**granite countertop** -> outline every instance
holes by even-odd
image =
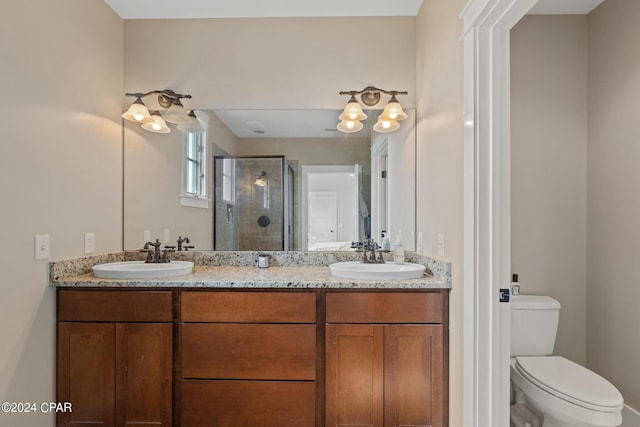
[[[224,254],[224,261],[208,255],[205,259],[198,255],[194,255],[195,266],[193,272],[185,275],[158,279],[138,279],[128,280],[95,278],[91,271],[92,266],[100,263],[130,260],[126,253],[119,253],[52,262],[50,266],[50,285],[56,287],[92,287],[115,288],[131,287],[140,288],[150,287],[183,288],[349,288],[428,289],[451,289],[450,270],[450,263],[429,260],[421,263],[427,265],[427,273],[421,279],[399,280],[361,280],[340,278],[331,275],[328,263],[312,260],[303,265],[298,261],[293,262],[287,261],[297,254],[290,256],[277,254],[283,258],[276,258],[269,268],[258,268],[243,261],[234,265],[223,265],[228,263],[230,254]],[[251,259],[253,255],[243,254],[239,255]],[[421,259],[413,259],[409,262],[421,261]]]
[[[270,267],[262,270],[256,267],[204,266],[195,266],[192,273],[186,275],[157,279],[114,280],[97,278],[91,273],[56,280],[55,287],[198,287],[221,288],[398,288],[449,288],[449,285],[432,276],[425,276],[421,279],[401,280],[389,280],[383,281],[346,279],[332,276],[328,267]]]

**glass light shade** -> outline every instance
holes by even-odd
[[[169,133],[170,129],[167,125],[164,119],[163,119],[157,112],[151,115],[151,121],[142,124],[142,127],[146,130],[157,133]]]
[[[352,96],[348,103],[345,107],[342,114],[339,116],[339,120],[348,120],[352,121],[359,120],[364,120],[368,117],[363,111],[361,107],[353,95]]]
[[[150,120],[150,114],[147,108],[142,101],[140,97],[138,97],[125,113],[121,114],[123,118],[130,121],[140,123],[144,123]]]
[[[177,129],[183,132],[188,132],[199,133],[204,131],[204,129],[199,121],[196,116],[193,110],[188,114],[189,119],[190,119],[188,123],[177,125]]]
[[[363,129],[364,125],[358,120],[345,120],[343,119],[337,126],[338,130],[344,133],[352,133],[357,132]]]
[[[398,129],[401,125],[395,120],[391,120],[384,117],[381,114],[379,118],[373,128],[375,132],[384,133],[392,132]]]
[[[175,124],[187,124],[191,120],[179,99],[176,100],[170,107],[163,115],[165,121]]]
[[[385,107],[381,115],[386,119],[401,121],[407,118],[407,114],[403,111],[402,107],[396,99],[394,95],[392,97]]]

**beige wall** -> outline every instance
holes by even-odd
[[[192,94],[194,99],[185,101],[185,106],[202,109],[324,108],[342,109],[348,98],[337,94],[342,90],[356,90],[372,85],[390,90],[408,90],[410,95],[400,97],[404,107],[415,107],[415,19],[411,17],[370,17],[366,18],[315,18],[132,20],[125,22],[125,90],[138,91],[168,88]]]
[[[627,404],[640,410],[639,364],[640,336],[637,329],[640,324],[640,287],[638,283],[638,254],[640,250],[640,174],[638,164],[640,157],[640,146],[638,139],[638,106],[640,98],[640,50],[638,44],[640,37],[640,3],[636,0],[608,0],[589,15],[588,152],[588,171],[587,340],[587,366],[612,381],[621,391]]]
[[[437,255],[437,236],[441,233],[445,235],[445,258],[453,263],[453,278],[450,307],[450,426],[462,426],[462,352],[463,260],[463,61],[463,47],[459,38],[462,32],[462,24],[458,17],[467,0],[424,0],[417,18],[416,26],[417,154],[417,232],[423,232],[425,253],[431,256]]]
[[[511,152],[512,272],[518,273],[522,293],[549,295],[560,301],[562,308],[554,352],[584,365],[586,346],[586,235],[587,219],[586,215],[587,93],[587,15],[535,15],[526,17],[511,31]]]
[[[102,0],[37,0],[29,2],[4,2],[0,16],[0,73],[4,101],[0,106],[0,124],[3,136],[0,145],[0,216],[2,223],[0,310],[2,321],[0,328],[0,402],[55,402],[55,291],[48,287],[47,261],[34,261],[34,234],[50,234],[52,260],[84,255],[84,232],[95,232],[97,254],[121,250],[122,166],[122,134],[121,121],[123,81],[123,22]],[[40,413],[34,414],[0,414],[0,426],[54,426],[53,415]]]

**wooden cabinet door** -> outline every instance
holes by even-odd
[[[326,325],[326,423],[326,427],[351,426],[360,426],[383,427],[383,325],[335,325]]]
[[[443,379],[443,334],[441,325],[384,325],[384,368],[385,372],[384,399],[384,427],[412,426],[419,427],[443,427],[444,400]]]
[[[114,392],[115,364],[115,324],[58,322],[57,397],[58,402],[72,402],[73,412],[60,412],[57,416],[57,427],[72,426],[114,426],[115,402]]]
[[[166,323],[117,323],[116,328],[116,356],[115,360],[116,372],[116,419],[118,427],[131,426],[149,426],[166,427],[171,425],[172,411],[172,324]]]

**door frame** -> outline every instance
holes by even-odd
[[[349,165],[301,165],[301,179],[302,183],[301,188],[301,233],[301,250],[308,251],[308,183],[310,174],[325,173],[333,173],[337,172],[342,173],[353,173],[354,171],[355,164]],[[358,222],[355,222],[356,227],[355,234],[359,236]],[[356,209],[357,209],[359,202],[356,198],[355,203]]]
[[[463,22],[464,106],[464,217],[463,350],[463,423],[464,427],[509,426],[509,373],[510,319],[509,304],[500,304],[499,299],[500,288],[508,288],[511,267],[510,172],[510,30],[539,0],[470,0],[460,14]]]
[[[382,172],[387,170],[388,142],[389,138],[387,134],[382,134],[375,139],[371,147],[371,231],[371,237],[375,239],[381,239],[381,232],[384,228],[388,235],[389,230],[389,219],[390,211],[388,201],[388,182],[386,178],[382,178]]]

